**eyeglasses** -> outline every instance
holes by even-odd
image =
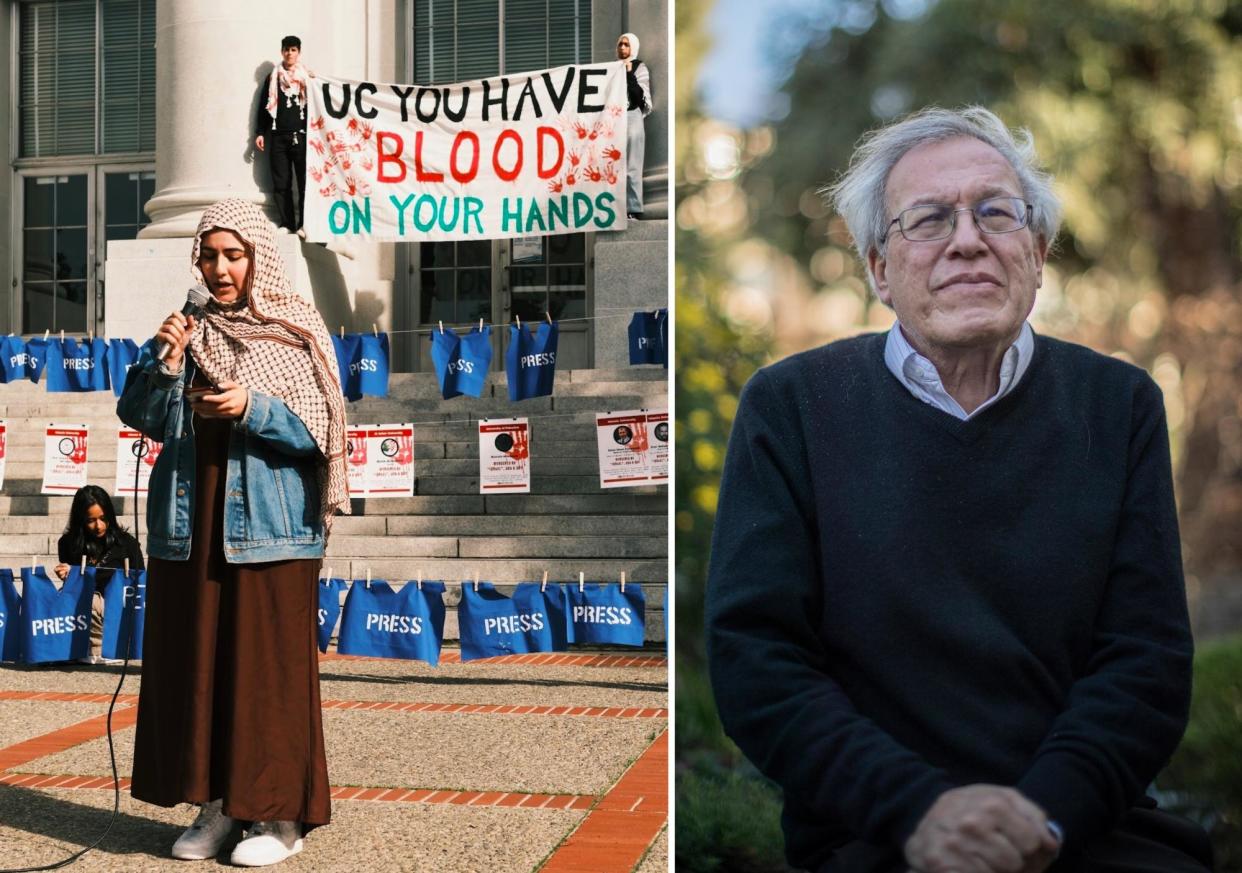
[[[992,234],[1010,233],[1027,226],[1034,208],[1020,197],[996,197],[986,199],[968,208],[954,209],[949,205],[931,204],[917,206],[904,210],[891,222],[884,241],[888,239],[893,223],[898,226],[903,237],[910,241],[932,241],[948,238],[955,231],[957,214],[963,212],[972,213],[976,225],[981,232]]]

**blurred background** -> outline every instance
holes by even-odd
[[[871,295],[842,221],[828,212],[818,190],[842,172],[860,133],[925,105],[987,104],[1013,127],[1029,127],[1065,205],[1064,228],[1031,317],[1035,329],[1144,366],[1163,389],[1171,435],[1189,601],[1198,644],[1192,723],[1177,757],[1156,784],[1162,800],[1201,820],[1213,833],[1221,873],[1242,868],[1242,438],[1242,4],[1216,0],[1062,0],[1037,4],[1000,0],[677,0],[677,107],[676,314],[677,870],[782,871],[778,790],[755,773],[721,732],[703,667],[702,604],[718,481],[738,393],[754,369],[798,350],[891,325],[892,313]]]

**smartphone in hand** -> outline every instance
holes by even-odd
[[[187,387],[184,391],[185,396],[192,401],[208,395],[216,394],[220,393],[217,387],[210,385],[203,386],[193,386]]]

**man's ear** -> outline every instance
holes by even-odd
[[[868,267],[877,296],[885,305],[891,307],[891,295],[886,278],[886,259],[873,247],[868,253]]]
[[[1044,235],[1040,234],[1035,237],[1035,262],[1036,288],[1042,287],[1043,277],[1043,270],[1049,246],[1048,240]]]

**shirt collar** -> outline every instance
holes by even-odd
[[[885,348],[885,362],[891,372],[915,397],[964,420],[972,417],[1002,398],[1017,385],[1030,364],[1034,349],[1034,334],[1029,322],[1024,322],[1017,339],[1004,354],[1000,367],[998,391],[972,413],[968,415],[946,390],[933,363],[914,349],[901,329],[900,322],[895,322],[888,333]]]

